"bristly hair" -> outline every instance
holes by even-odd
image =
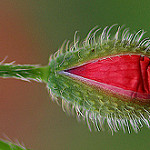
[[[1,148],[4,148],[8,150],[30,150],[25,147],[23,142],[21,143],[17,140],[16,139],[16,143],[11,140],[11,139],[7,137],[7,140],[1,139],[0,138],[0,142]]]
[[[102,91],[98,91],[92,87],[89,86],[79,81],[70,78],[62,74],[63,70],[77,66],[83,65],[83,64],[92,60],[107,57],[111,58],[112,55],[135,54],[144,55],[149,56],[150,46],[150,39],[146,38],[142,39],[144,34],[144,30],[140,30],[134,34],[130,33],[128,28],[123,29],[124,27],[118,27],[116,32],[112,37],[111,30],[117,25],[115,24],[109,27],[107,26],[101,31],[101,28],[96,27],[91,30],[88,34],[84,41],[80,41],[76,31],[75,34],[73,43],[69,44],[69,41],[65,41],[60,48],[55,54],[50,56],[49,67],[50,65],[50,70],[47,87],[52,97],[52,99],[59,103],[59,96],[62,100],[62,106],[63,110],[67,112],[72,114],[76,114],[78,120],[85,120],[90,130],[92,130],[92,124],[95,129],[99,131],[105,130],[107,123],[112,132],[118,132],[121,128],[125,132],[131,133],[132,129],[137,133],[145,124],[150,129],[150,106],[144,105],[140,105],[129,102],[121,101],[120,98],[112,96],[107,94]],[[98,34],[99,31],[102,33]]]
[[[82,41],[78,40],[80,39],[78,35],[77,37],[77,30],[74,35],[74,40],[71,44],[69,40],[67,41],[65,40],[60,48],[60,49],[50,56],[50,60],[49,63],[50,63],[52,59],[56,59],[58,57],[62,54],[69,52],[77,51],[82,48],[85,49],[89,48],[87,47],[93,48],[101,46],[104,46],[111,41],[113,41],[114,46],[116,46],[116,44],[120,44],[118,45],[124,48],[128,48],[132,46],[135,49],[130,52],[134,52],[134,50],[135,50],[142,53],[144,54],[148,53],[149,55],[150,45],[150,38],[146,38],[142,39],[143,35],[146,33],[145,31],[141,29],[138,31],[134,33],[130,33],[129,29],[127,28],[123,29],[124,27],[125,26],[120,26],[118,27],[116,32],[114,36],[114,33],[112,37],[111,32],[111,30],[118,24],[115,24],[109,27],[107,25],[98,36],[97,33],[102,29],[97,27],[97,26],[90,30],[90,31],[85,39],[85,40]],[[138,51],[139,49],[139,47],[141,51]],[[129,48],[128,50],[130,51]]]

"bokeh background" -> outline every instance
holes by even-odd
[[[142,28],[147,32],[146,36],[150,36],[150,0],[94,0],[33,0],[27,1],[19,0],[0,0],[0,60],[3,60],[8,55],[7,62],[15,61],[19,64],[40,64],[45,65],[48,63],[49,55],[57,50],[65,39],[73,39],[74,32],[78,31],[81,38],[85,37],[88,31],[96,25],[103,27],[117,23],[120,25],[124,24],[134,32]],[[4,138],[7,136],[14,141],[18,140],[33,150],[114,150],[138,150],[142,149],[147,150],[150,148],[150,130],[144,127],[140,133],[125,134],[120,132],[112,136],[110,132],[90,132],[85,123],[78,123],[76,119],[71,116],[67,116],[57,104],[52,102],[50,97],[47,92],[45,85],[34,82],[30,83],[13,79],[0,79],[0,138]]]

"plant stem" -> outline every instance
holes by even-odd
[[[47,82],[49,73],[49,66],[45,66],[43,67],[36,65],[18,65],[2,64],[4,65],[0,65],[0,77],[7,78],[14,78],[21,79],[27,81],[32,80],[36,80],[38,82],[42,81]]]
[[[30,150],[26,148],[19,143],[17,144],[14,143],[9,141],[5,141],[1,139],[0,140],[0,150]]]

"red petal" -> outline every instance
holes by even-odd
[[[139,55],[121,55],[119,56],[115,56],[107,58],[99,59],[81,66],[70,69],[65,72],[67,72],[71,74],[76,75],[77,78],[84,77],[82,78],[89,79],[85,81],[88,82],[94,85],[99,86],[102,88],[112,91],[112,92],[127,96],[133,98],[135,98],[150,99],[150,90],[149,92],[150,84],[150,69],[149,64],[150,60],[148,57]]]

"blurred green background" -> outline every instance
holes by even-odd
[[[142,28],[147,32],[146,36],[150,36],[150,25],[149,21],[150,7],[150,1],[148,0],[99,0],[33,0],[27,1],[19,0],[0,0],[0,60],[4,59],[5,56],[8,56],[7,62],[10,62],[14,60],[19,64],[40,64],[45,65],[48,63],[49,55],[57,50],[65,39],[69,39],[73,40],[74,31],[79,31],[80,38],[84,38],[90,29],[97,25],[102,28],[107,25],[111,25],[115,23],[122,25],[124,24],[134,32]],[[150,148],[150,130],[144,127],[140,133],[125,134],[121,132],[115,133],[112,137],[111,132],[90,132],[85,123],[78,123],[75,117],[67,116],[57,104],[52,102],[47,92],[45,85],[33,82],[29,83],[13,79],[0,79],[0,137],[3,138],[8,137],[15,141],[17,139],[21,142],[23,141],[26,146],[34,150],[98,150],[138,150],[142,149],[147,150]]]

